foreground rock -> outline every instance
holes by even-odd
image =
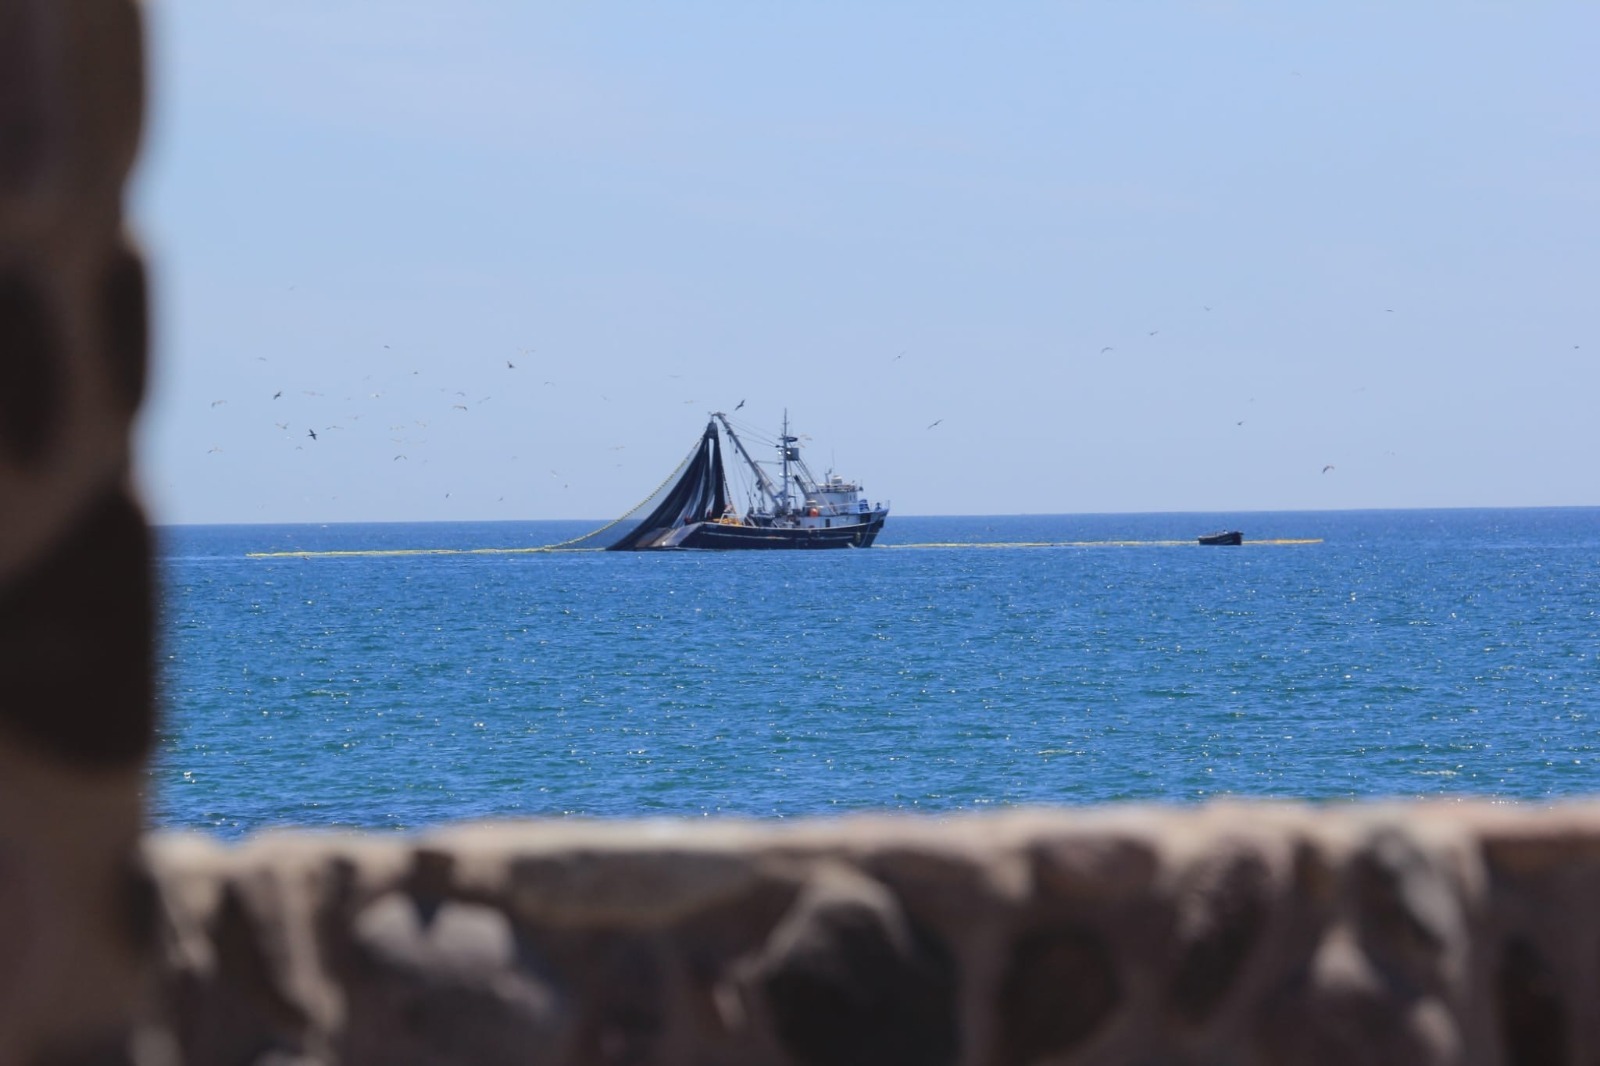
[[[160,909],[160,940],[139,1045],[185,1063],[645,1063],[748,1064],[1313,1063],[1558,1063],[1593,1061],[1600,1047],[1595,1003],[1600,955],[1600,805],[1538,810],[1481,805],[1333,808],[1221,805],[1193,810],[1121,809],[922,819],[868,818],[795,824],[558,822],[470,826],[414,838],[269,833],[234,849],[185,835],[152,837],[146,850]]]

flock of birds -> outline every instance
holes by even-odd
[[[1118,350],[1114,345],[1105,345],[1099,349],[1097,355],[1103,357]],[[1321,474],[1325,475],[1337,469],[1334,464],[1324,464],[1321,468]],[[945,422],[943,418],[939,418],[928,424],[926,429],[931,430]],[[1155,337],[1160,333],[1160,329],[1152,329],[1145,332],[1147,337]],[[898,361],[906,356],[906,351],[903,350],[896,355],[892,361]],[[1246,419],[1239,419],[1233,424],[1237,427],[1243,427],[1246,423]],[[1212,307],[1208,305],[1202,305],[1202,311],[1207,312],[1212,312]],[[1384,308],[1385,313],[1394,313],[1394,308]],[[1573,346],[1574,350],[1579,348],[1578,344]]]
[[[312,442],[322,440],[314,427],[307,427],[305,437]],[[469,410],[468,404],[457,402],[450,405],[451,410],[465,412]],[[940,417],[927,424],[926,429],[931,431],[943,424],[945,419]],[[1098,354],[1104,356],[1115,351],[1115,346],[1107,345],[1100,348]],[[515,361],[508,358],[505,362],[505,369],[514,371],[518,368]],[[227,403],[227,399],[216,399],[209,405],[214,409]],[[272,400],[278,402],[284,395],[283,389],[273,391]],[[405,453],[396,453],[391,461],[401,461],[409,459]],[[287,431],[290,427],[289,423],[275,422],[276,429]],[[891,361],[899,361],[907,355],[907,350],[901,350]],[[1326,474],[1335,469],[1333,463],[1322,466],[1322,473]],[[742,399],[732,408],[736,412],[745,406],[746,399]],[[319,397],[323,394],[312,390],[304,390],[308,397]],[[338,424],[325,427],[324,432],[342,429]],[[219,453],[223,450],[214,444],[207,453]],[[1159,334],[1160,330],[1149,330],[1146,335],[1153,338]],[[419,428],[426,429],[427,423],[419,420],[415,423]],[[681,379],[682,375],[672,373],[668,378]],[[454,395],[464,398],[467,394],[458,390]],[[555,382],[547,380],[542,383],[546,386],[553,386]],[[390,426],[391,431],[401,429],[405,426]],[[397,443],[404,443],[404,438],[392,438]],[[1243,426],[1246,422],[1240,419],[1234,425]],[[553,477],[560,477],[556,471],[551,471]],[[525,354],[535,349],[521,349]],[[373,393],[371,398],[378,398],[381,394]],[[391,346],[385,343],[384,349],[391,350]],[[685,403],[696,403],[696,400],[686,400]],[[1208,312],[1212,309],[1205,305],[1204,310]],[[483,402],[493,398],[484,396]],[[611,450],[620,450],[620,446]],[[357,420],[360,415],[353,415]],[[347,400],[354,399],[351,395]],[[263,362],[265,357],[259,357]]]
[[[327,432],[343,429],[341,425],[329,424],[324,427],[321,435],[315,426],[306,427],[303,440],[308,443],[320,442]],[[392,431],[406,431],[414,428],[426,430],[429,424],[420,418],[410,423],[393,424],[388,427]],[[1108,344],[1098,348],[1097,357],[1102,358],[1118,351],[1116,345]],[[467,402],[452,402],[448,409],[453,411],[466,412],[470,409]],[[926,424],[926,430],[931,431],[946,423],[945,417],[938,417]],[[504,358],[505,371],[512,372],[519,370],[517,362],[511,358]],[[1321,465],[1320,474],[1326,475],[1338,469],[1332,462]],[[286,391],[280,388],[271,393],[271,401],[282,401]],[[217,399],[210,402],[211,408],[215,409],[227,405],[228,399]],[[391,461],[404,461],[409,458],[405,451],[397,451]],[[456,389],[451,399],[465,401],[468,394]],[[403,445],[414,442],[410,437],[390,438],[397,444]],[[907,357],[907,350],[900,350],[890,362],[897,362]],[[290,422],[273,422],[280,431],[290,430]],[[1160,329],[1148,329],[1145,334],[1149,339],[1160,335]],[[303,390],[308,398],[322,397],[321,393],[311,390]],[[220,453],[224,449],[214,444],[207,451],[211,454]],[[745,406],[746,401],[742,399],[731,410],[738,411]],[[1245,427],[1246,419],[1239,419],[1234,422],[1235,427]],[[525,355],[537,349],[525,348],[518,351]],[[668,378],[681,379],[682,374],[668,374]],[[370,398],[379,399],[383,393],[373,392]],[[556,382],[545,380],[543,386],[554,386]],[[1209,313],[1213,308],[1203,304],[1202,310]],[[1394,308],[1384,308],[1384,313],[1393,314]],[[360,414],[350,414],[351,419],[360,419]],[[479,403],[486,402],[494,397],[486,396]],[[559,478],[560,474],[552,470],[552,477]],[[683,402],[690,404],[699,402],[691,399]],[[449,389],[440,389],[440,393],[449,393]],[[1573,344],[1572,348],[1577,351],[1581,346]],[[392,346],[385,344],[382,348],[389,350]],[[355,396],[346,396],[345,400],[353,400]],[[420,373],[413,369],[412,375]],[[266,357],[257,357],[262,362]]]
[[[281,408],[288,420],[273,419],[272,424],[297,451],[333,446],[328,442],[341,431],[361,429],[358,425],[386,424],[390,442],[397,446],[390,458],[391,463],[408,462],[418,454],[421,466],[429,463],[416,449],[434,442],[433,434],[454,423],[452,415],[466,413],[496,398],[491,394],[472,401],[468,392],[426,381],[425,370],[396,368],[391,345],[383,344],[382,362],[362,377],[361,387],[292,390],[271,386],[269,405],[276,416]],[[498,373],[524,375],[516,358],[499,357],[505,365]],[[497,363],[476,370],[476,387],[486,385]],[[550,478],[565,488],[572,487],[559,470],[550,469]],[[339,415],[330,418],[328,406],[343,397]],[[210,400],[212,410],[226,407],[228,398]],[[225,452],[219,444],[211,444],[206,454],[216,455]],[[242,397],[233,397],[235,411],[248,402]],[[367,433],[364,447],[371,449],[376,438]],[[432,423],[428,412],[448,412]],[[558,381],[542,380],[542,387],[558,387]],[[539,388],[537,375],[524,381]],[[740,410],[747,402],[742,398],[732,410]],[[523,348],[517,351],[524,356],[537,349]],[[666,378],[681,379],[686,375],[669,373]],[[626,445],[614,445],[610,451],[621,452]],[[467,384],[460,374],[454,384]],[[257,362],[268,363],[267,357],[257,356]],[[691,405],[700,401],[690,399],[683,402]]]
[[[345,429],[342,423],[326,423],[319,421],[316,425],[306,426],[297,449],[324,440],[326,433]],[[405,432],[428,429],[429,424],[425,419],[407,417],[409,421],[388,425],[389,432]],[[440,388],[437,392],[449,394],[452,400],[465,400],[469,394],[463,391]],[[326,399],[324,392],[311,389],[302,389],[303,396],[314,401]],[[271,392],[270,399],[274,406],[285,399],[286,390],[277,387]],[[274,421],[275,429],[288,433],[294,427],[291,421]],[[466,402],[453,402],[449,404],[449,410],[465,412],[470,409]],[[367,392],[366,400],[381,400],[387,394],[382,391]],[[349,421],[360,421],[364,412],[347,412],[343,417]],[[210,402],[210,408],[215,409],[228,404],[228,399],[217,399]],[[398,444],[413,443],[410,439],[403,437],[390,437],[391,441]],[[359,402],[355,392],[342,397],[346,403]],[[214,443],[208,450],[208,454],[222,453],[223,449]],[[515,362],[507,358],[505,365],[507,370],[516,370]],[[405,460],[408,456],[402,452],[393,455],[393,461]],[[488,402],[493,396],[484,396],[478,403]],[[368,374],[363,380],[370,383],[374,375]],[[258,362],[267,362],[266,357],[257,357]],[[420,375],[420,371],[412,370],[411,376]],[[383,345],[383,349],[390,349],[390,345]],[[546,381],[547,386],[555,383]]]

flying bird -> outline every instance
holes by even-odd
[[[274,423],[276,427],[282,430],[286,430],[289,428],[289,424],[285,423]]]
[[[227,402],[226,400],[217,400],[211,402],[210,406],[214,408]]]
[[[1335,469],[1335,465],[1329,464],[1323,467],[1321,472],[1325,474],[1330,471]]]
[[[1150,330],[1147,335],[1150,336],[1154,336],[1158,334],[1159,330]]]
[[[282,389],[274,393],[273,399],[276,400],[282,396]]]
[[[1106,346],[1101,349],[1099,354],[1104,354],[1111,351],[1116,350],[1111,346]]]
[[[942,423],[943,419],[941,418],[929,424],[928,429],[931,429]]]
[[[735,411],[740,410],[745,404],[745,400],[741,399],[741,400],[735,407]]]
[[[507,367],[511,369],[515,369],[515,366],[513,362],[507,359]]]
[[[317,435],[313,429],[308,429],[308,435],[313,441],[318,439]]]

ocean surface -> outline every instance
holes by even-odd
[[[523,548],[562,541],[598,524],[573,522],[187,527],[158,529],[163,723],[148,786],[153,822],[231,837],[272,825],[413,829],[486,816],[814,816],[866,810],[945,812],[1016,805],[1153,801],[1186,804],[1227,796],[1328,800],[1436,796],[1545,800],[1600,792],[1600,508],[1375,512],[891,518],[877,548],[862,551],[634,554],[575,552],[252,557],[252,552]],[[1244,547],[1199,547],[1194,536],[1226,526],[1245,530]]]

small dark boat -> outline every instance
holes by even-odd
[[[1199,536],[1197,541],[1201,545],[1214,545],[1237,546],[1242,544],[1243,540],[1242,532],[1237,530],[1221,531],[1205,535]]]

